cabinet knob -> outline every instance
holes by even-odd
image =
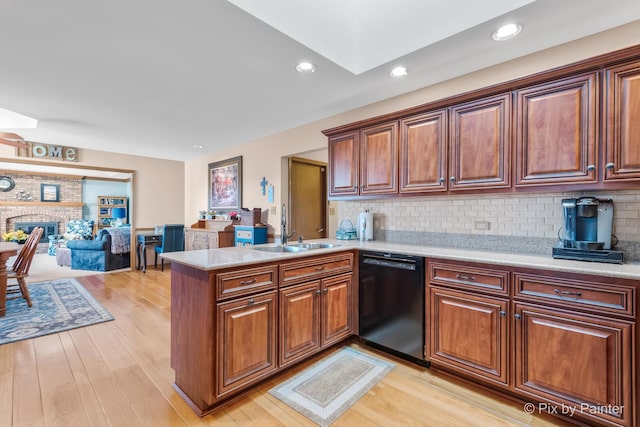
[[[444,183],[445,182],[445,178],[443,177],[442,176],[439,180],[440,184]]]
[[[506,315],[506,311],[502,310],[499,312],[499,314],[501,317],[505,317]]]
[[[615,164],[613,163],[608,163],[605,165],[606,169],[611,170],[615,168]]]
[[[457,179],[453,176],[452,176],[449,178],[451,182],[455,182],[455,179]]]
[[[328,288],[326,288],[322,291],[326,294],[328,293]]]
[[[596,169],[595,165],[588,165],[587,167],[587,171],[594,171]]]
[[[317,290],[316,293],[317,295],[321,295],[321,290]]]
[[[253,299],[249,299],[248,301],[248,305],[253,305],[255,302],[255,300]]]
[[[521,319],[521,315],[517,313],[514,315],[514,317],[516,320],[520,320]]]

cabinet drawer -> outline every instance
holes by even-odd
[[[474,291],[481,291],[504,295],[508,295],[509,271],[488,269],[479,267],[460,264],[434,262],[430,262],[428,271],[430,283]]]
[[[635,288],[628,286],[605,284],[580,280],[564,279],[520,273],[514,273],[515,298],[522,298],[527,300],[558,304],[564,307],[573,307],[601,314],[606,312],[630,316],[635,316],[635,309],[634,305],[635,297]]]
[[[245,239],[252,239],[253,237],[253,230],[237,230],[236,233],[236,238]]]
[[[224,273],[217,274],[217,299],[219,300],[246,295],[260,291],[275,289],[277,281],[277,266],[274,265],[234,271]]]
[[[344,253],[339,255],[313,258],[308,258],[302,261],[280,264],[280,284],[285,285],[327,276],[340,273],[353,271],[353,253]]]

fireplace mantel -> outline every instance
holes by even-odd
[[[27,201],[0,201],[0,206],[46,206],[55,207],[53,206],[60,207],[83,207],[85,203],[81,202],[49,202]]]

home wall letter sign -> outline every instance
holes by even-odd
[[[34,142],[27,142],[25,148],[17,148],[16,151],[18,157],[23,157],[47,159],[61,160],[65,161],[78,162],[78,149],[73,147],[69,147],[46,144]]]

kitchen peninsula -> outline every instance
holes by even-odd
[[[255,246],[169,253],[161,255],[172,262],[172,289],[171,364],[175,372],[175,387],[197,413],[202,416],[257,383],[358,332],[357,254],[359,250],[392,252],[425,257],[426,274],[425,359],[436,368],[488,386],[498,392],[523,401],[592,408],[610,408],[602,411],[583,411],[575,417],[590,423],[627,426],[636,423],[639,385],[635,374],[639,356],[634,343],[640,342],[637,321],[640,264],[616,265],[552,259],[548,257],[380,242],[334,241],[336,247],[291,252],[259,251]]]

